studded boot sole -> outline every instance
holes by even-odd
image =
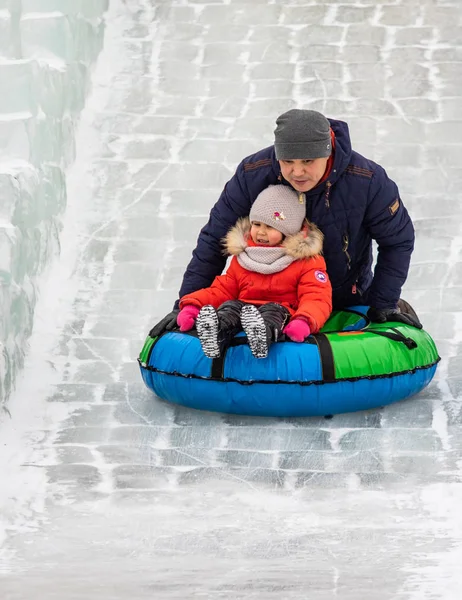
[[[203,352],[209,358],[217,358],[220,356],[220,352],[218,340],[219,324],[217,313],[214,307],[210,305],[205,305],[200,311],[196,320],[196,328]]]
[[[252,305],[247,305],[242,308],[241,315],[241,321],[242,327],[247,336],[250,349],[255,358],[265,358],[268,354],[268,347],[266,326],[262,316],[256,307]]]

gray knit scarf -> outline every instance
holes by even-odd
[[[295,258],[286,254],[285,248],[281,247],[275,247],[247,246],[245,250],[237,256],[237,260],[242,267],[248,270],[263,274],[270,274],[280,272],[289,266],[295,259]]]

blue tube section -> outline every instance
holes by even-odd
[[[181,404],[192,408],[225,413],[260,416],[297,417],[304,416],[320,416],[365,410],[387,405],[402,400],[419,392],[431,382],[436,370],[436,365],[425,369],[420,369],[414,373],[382,378],[307,385],[280,383],[257,383],[246,385],[234,382],[225,382],[195,379],[155,373],[142,368],[142,375],[146,385],[160,397],[168,401]]]

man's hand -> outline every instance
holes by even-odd
[[[166,331],[170,331],[177,327],[177,317],[179,313],[179,309],[174,309],[153,327],[149,333],[149,336],[153,338],[157,337]]]
[[[398,322],[421,329],[422,329],[422,325],[418,319],[412,315],[402,312],[398,309],[386,308],[388,309],[378,309],[371,307],[368,311],[367,315],[370,320],[377,323],[393,322]]]

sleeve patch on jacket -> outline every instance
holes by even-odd
[[[327,283],[328,279],[327,275],[325,272],[318,270],[316,270],[314,274],[316,279],[320,282],[323,283]]]
[[[393,216],[397,211],[399,209],[400,203],[398,197],[394,202],[394,203],[389,206],[389,210],[391,215]]]

